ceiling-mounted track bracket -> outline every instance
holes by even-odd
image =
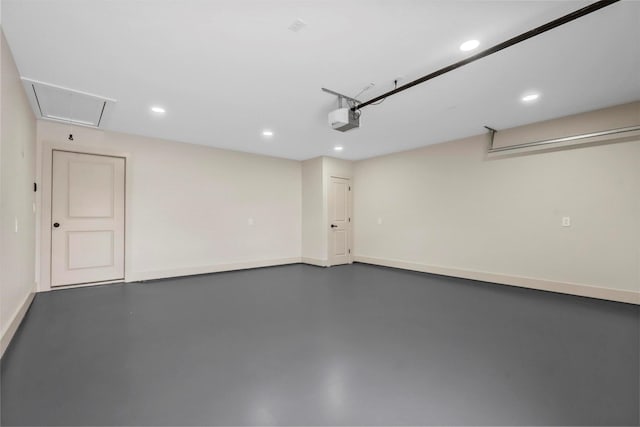
[[[348,105],[348,107],[352,108],[362,103],[362,102],[354,98],[348,96],[326,88],[321,88],[321,90],[327,93],[334,95],[338,97],[338,105],[339,109],[344,107],[343,102],[346,101],[352,104],[353,105]]]
[[[497,130],[485,125],[484,128],[488,130],[489,132],[490,139],[490,143],[489,150],[493,150],[495,134],[498,132]]]

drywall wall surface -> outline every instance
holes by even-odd
[[[323,250],[324,238],[323,208],[324,204],[323,191],[323,161],[322,157],[302,161],[302,257],[317,264],[322,264],[326,262],[327,255],[325,250]]]
[[[348,160],[339,159],[325,156],[326,157],[322,157],[323,161],[323,171],[326,183],[328,183],[328,179],[333,176],[335,177],[348,178],[352,177],[353,162]]]
[[[1,38],[1,47],[0,175],[0,326],[2,334],[3,350],[17,326],[24,311],[24,306],[35,290],[35,221],[33,184],[35,180],[35,166],[36,122],[20,80],[18,71],[3,32]]]
[[[127,153],[127,217],[129,264],[126,268],[128,279],[141,279],[217,271],[225,267],[267,265],[272,261],[299,261],[301,244],[301,162],[163,140],[76,127],[70,130],[68,125],[38,121],[38,138],[44,150],[51,143],[64,144],[65,149],[82,151],[83,147],[100,148]],[[66,139],[71,131],[75,135],[72,143]]]
[[[356,162],[354,169],[354,187],[356,256],[380,261],[440,267],[454,271],[479,272],[636,292],[640,290],[640,141],[607,144],[487,160],[488,136],[479,136]],[[563,217],[570,217],[570,227],[563,226]]]

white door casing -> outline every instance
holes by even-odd
[[[331,177],[329,184],[328,199],[329,223],[329,240],[328,251],[329,265],[347,264],[352,262],[351,249],[351,188],[350,179],[345,178]]]
[[[51,286],[59,286],[119,280],[124,280],[125,180],[125,158],[54,150],[52,169],[51,236]]]

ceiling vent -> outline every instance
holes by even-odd
[[[22,77],[22,81],[35,113],[38,117],[54,121],[97,128],[103,125],[111,107],[116,100],[34,80]]]
[[[305,28],[307,26],[306,22],[298,18],[287,28],[293,32],[298,32]]]

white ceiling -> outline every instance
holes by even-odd
[[[326,116],[336,105],[335,98],[319,90],[323,86],[353,96],[372,81],[376,86],[359,97],[363,101],[392,88],[395,77],[404,76],[406,82],[474,53],[463,53],[457,48],[465,39],[478,38],[483,49],[591,3],[587,1],[437,1],[415,0],[220,0],[216,1],[52,0],[2,0],[2,25],[22,76],[119,100],[103,127],[110,130],[296,159],[305,159],[321,155],[359,159],[482,133],[484,124],[501,129],[640,99],[640,1],[623,1],[530,40],[387,99],[383,104],[364,108],[360,128],[342,134],[329,128]],[[541,98],[533,105],[524,105],[519,98],[528,90],[541,91]],[[298,17],[308,24],[300,32],[292,32],[288,28]],[[167,112],[162,118],[148,111],[151,105],[165,106]],[[260,135],[265,127],[276,133],[268,140]],[[331,149],[337,144],[345,146],[339,154]]]

